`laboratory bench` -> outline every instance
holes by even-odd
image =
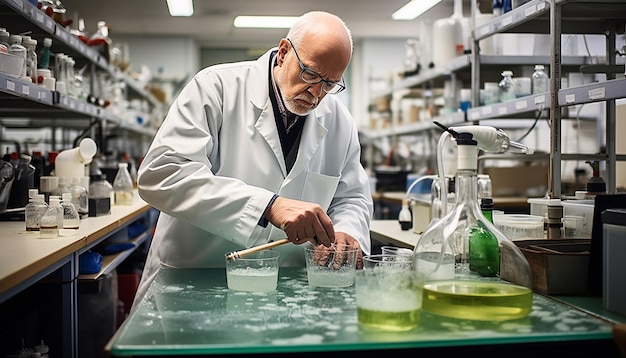
[[[379,220],[392,220],[397,218],[402,205],[403,200],[406,199],[406,192],[396,191],[384,191],[382,192],[376,192],[372,194],[375,208],[375,218]],[[497,196],[493,198],[494,202],[494,209],[503,211],[508,214],[529,214],[530,210],[530,206],[527,201],[528,198],[524,197],[508,196]],[[430,199],[429,194],[427,199]]]
[[[105,350],[107,357],[174,356],[292,356],[305,357],[322,354],[326,356],[339,354],[373,352],[388,353],[398,356],[422,354],[459,354],[468,357],[502,354],[507,357],[551,357],[556,356],[579,357],[620,357],[612,332],[615,323],[626,323],[626,317],[604,315],[595,299],[555,297],[534,293],[532,313],[525,318],[500,322],[460,320],[438,316],[422,311],[419,328],[406,332],[386,332],[367,329],[358,325],[354,286],[343,288],[309,287],[305,268],[280,267],[277,291],[269,293],[252,293],[232,291],[227,288],[224,268],[198,269],[181,269],[162,267],[146,295],[109,342]],[[420,236],[410,231],[402,231],[396,220],[373,220],[370,229],[373,243],[413,248]]]
[[[151,240],[152,228],[158,213],[139,197],[135,191],[133,204],[128,206],[111,206],[111,214],[81,219],[79,228],[75,230],[60,230],[60,236],[54,239],[41,239],[38,232],[27,232],[23,221],[0,221],[0,310],[0,355],[20,349],[19,335],[36,335],[35,344],[25,337],[25,345],[32,347],[43,339],[54,356],[72,358],[78,356],[78,343],[79,337],[78,316],[79,288],[86,286],[97,287],[102,280],[135,251]],[[80,256],[101,243],[126,243],[128,248],[111,255],[104,255],[99,273],[80,274]]]
[[[364,328],[358,324],[354,286],[343,288],[321,288],[308,286],[306,268],[280,267],[277,290],[269,293],[252,293],[232,291],[227,288],[225,268],[182,269],[162,267],[146,295],[104,349],[108,357],[171,356],[247,356],[254,355],[277,356],[301,356],[345,354],[352,352],[388,353],[398,356],[422,354],[461,354],[468,357],[502,354],[507,357],[551,357],[555,356],[578,357],[598,356],[605,357],[620,357],[612,336],[612,324],[540,294],[534,294],[532,311],[528,317],[500,322],[462,320],[452,319],[421,312],[420,327],[406,332],[385,332]]]

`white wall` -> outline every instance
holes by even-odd
[[[350,84],[352,96],[352,105],[351,109],[357,123],[361,127],[367,127],[369,123],[369,118],[368,109],[369,99],[372,95],[372,91],[386,89],[380,86],[386,83],[388,84],[395,72],[401,71],[404,57],[406,39],[368,39],[362,40],[355,44],[355,51],[352,63],[352,83]]]
[[[152,72],[153,76],[159,75],[164,78],[178,80],[189,77],[199,70],[199,53],[197,44],[191,37],[160,37],[138,36],[117,36],[112,40],[116,43],[127,44],[131,68],[133,72],[140,72],[143,64]]]

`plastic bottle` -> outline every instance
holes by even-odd
[[[514,72],[506,70],[502,72],[503,79],[499,83],[500,97],[500,101],[503,102],[511,100],[516,99],[516,88],[515,83],[512,77]]]
[[[43,46],[38,57],[39,62],[38,63],[38,68],[41,69],[49,69],[51,52],[52,40],[51,38],[46,37],[43,41]]]
[[[402,204],[402,208],[400,212],[399,213],[399,218],[398,218],[400,226],[401,226],[401,230],[405,231],[410,229],[412,226],[412,220],[411,213],[408,206],[408,200],[404,199]]]
[[[493,235],[481,221],[478,221],[478,225],[472,228],[469,239],[469,266],[470,270],[475,272],[484,277],[494,277],[498,275],[500,266],[500,255],[498,242],[497,238]],[[493,202],[492,198],[483,198],[481,201],[481,210],[484,217],[491,223],[493,223]]]
[[[118,164],[118,170],[116,176],[114,180],[113,187],[115,195],[115,205],[132,205],[133,201],[133,183],[132,179],[128,170],[128,163],[123,162]]]
[[[10,51],[10,46],[9,42],[10,34],[11,33],[7,32],[5,28],[0,28],[0,52],[7,53],[11,52]]]
[[[47,210],[48,206],[45,200],[45,196],[42,194],[37,194],[30,198],[28,203],[25,208],[25,223],[26,231],[40,231],[40,222],[41,218]]]
[[[24,59],[24,62],[20,78],[26,78],[26,72],[27,52],[26,48],[22,44],[22,36],[18,35],[11,35],[9,39],[10,49],[10,53],[14,55],[18,56]]]
[[[432,33],[432,45],[433,61],[436,66],[444,66],[458,56],[462,56],[467,47],[470,31],[469,18],[463,16],[463,0],[455,0],[453,10],[452,16],[434,21]]]
[[[72,178],[72,184],[68,187],[71,194],[72,203],[73,203],[78,213],[81,217],[88,214],[89,210],[88,203],[88,194],[87,190],[80,182],[80,178]]]
[[[60,204],[60,201],[58,197],[50,197],[50,203],[46,211],[40,220],[40,238],[55,238],[59,236],[59,228],[61,228],[63,224],[63,210]]]
[[[26,75],[30,78],[32,83],[37,83],[37,64],[38,60],[36,50],[37,40],[33,39],[29,37],[23,37],[23,44],[27,50],[27,61],[26,63],[27,71]]]
[[[61,206],[63,210],[63,229],[78,229],[80,221],[79,214],[76,208],[73,203],[72,193],[64,193],[62,197]]]
[[[537,94],[544,93],[549,91],[549,80],[548,76],[544,70],[544,65],[534,65],[534,72],[532,75],[532,93]]]

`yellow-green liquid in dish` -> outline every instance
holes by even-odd
[[[388,331],[405,331],[410,330],[418,326],[419,324],[421,309],[406,311],[384,311],[364,309],[357,307],[357,315],[359,324],[371,328]]]
[[[521,286],[503,283],[474,281],[452,281],[430,282],[424,285],[423,310],[438,315],[460,319],[482,320],[489,321],[501,321],[526,317],[532,311],[532,290]]]

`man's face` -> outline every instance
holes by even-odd
[[[303,116],[309,114],[327,94],[322,88],[324,82],[314,84],[310,84],[303,81],[301,77],[301,69],[296,53],[290,43],[283,39],[279,48],[279,64],[283,64],[278,69],[276,79],[278,86],[280,89],[283,101],[289,111],[295,114]],[[336,81],[340,80],[344,69],[332,64],[334,61],[323,61],[325,56],[320,56],[318,61],[305,50],[301,51],[296,49],[304,66],[313,70],[325,79]]]

